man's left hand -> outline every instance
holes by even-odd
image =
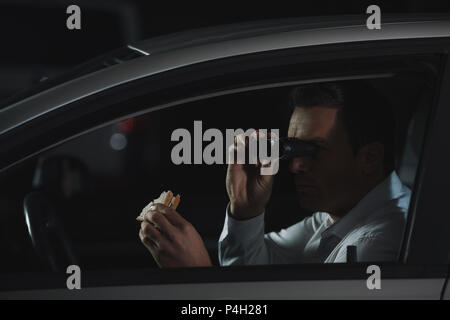
[[[151,253],[157,263],[161,267],[188,267],[211,266],[212,264],[209,255],[199,234],[194,227],[173,209],[161,204],[157,204],[151,206],[145,217],[145,221],[141,223],[141,228],[139,235],[142,242]]]

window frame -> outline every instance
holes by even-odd
[[[413,197],[417,199],[413,202],[414,208],[410,209],[411,215],[408,219],[407,234],[404,240],[402,249],[405,254],[405,263],[418,263],[426,260],[430,264],[448,264],[450,256],[450,215],[438,214],[446,205],[446,195],[444,190],[449,190],[450,182],[444,179],[450,175],[450,169],[447,165],[450,161],[450,153],[445,153],[446,147],[445,142],[441,137],[449,136],[448,126],[445,122],[450,118],[450,89],[450,55],[447,54],[444,58],[441,74],[434,98],[435,102],[428,120],[427,127],[416,179]],[[437,255],[428,248],[436,248],[437,244],[441,248]],[[428,231],[433,229],[433,237],[429,236]],[[428,209],[435,212],[431,217]]]
[[[62,143],[77,136],[123,119],[185,102],[178,100],[149,108],[141,106],[138,110],[111,109],[111,101],[116,101],[116,106],[142,96],[151,84],[156,84],[164,78],[191,75],[200,69],[200,76],[204,76],[213,69],[218,75],[231,65],[245,65],[241,61],[251,61],[255,71],[270,58],[273,65],[288,65],[294,61],[285,62],[290,57],[295,57],[295,61],[304,63],[326,61],[359,57],[363,58],[428,54],[440,54],[443,58],[450,46],[450,41],[446,39],[421,39],[396,41],[382,41],[352,44],[344,44],[295,49],[285,49],[275,52],[259,53],[241,57],[229,58],[187,67],[138,80],[102,92],[58,109],[11,131],[0,137],[1,142],[9,141],[21,147],[34,132],[41,132],[35,137],[43,137],[51,140],[51,124],[57,122],[68,114],[73,121],[78,124],[96,112],[103,119],[101,124],[83,123],[84,129],[79,133],[58,142]],[[165,270],[154,270],[157,276],[149,276],[154,271],[130,270],[119,272],[124,278],[109,277],[109,282],[101,282],[102,275],[92,272],[92,280],[87,280],[87,286],[162,284],[184,283],[183,278],[189,283],[196,282],[225,282],[266,281],[287,281],[312,279],[323,276],[337,265],[321,265],[270,266],[248,266],[244,267],[210,268],[206,270],[202,268]],[[414,217],[408,224],[408,245],[403,248],[404,252],[409,254],[403,259],[404,264],[381,264],[384,271],[384,277],[395,279],[400,278],[422,278],[445,279],[448,271],[447,262],[441,259],[444,254],[448,256],[449,248],[439,248],[438,259],[429,264],[423,264],[421,258],[432,256],[431,250],[421,250],[420,246],[424,238],[425,227],[416,223],[424,220],[425,210],[436,196],[431,193],[424,195],[420,192],[418,196],[413,195],[414,206],[411,206],[408,217]],[[429,154],[436,154],[442,144],[435,142],[435,137],[446,130],[443,115],[450,111],[443,106],[450,101],[450,93],[442,90],[450,85],[450,69],[447,56],[445,56],[445,74],[440,70],[440,88],[436,89],[439,97],[437,109],[433,106],[433,113],[429,120],[429,128],[439,124],[439,129],[434,129],[431,133],[427,133],[422,154],[427,153],[420,162],[415,184],[422,190],[426,187],[434,185],[428,175],[436,176],[437,167],[428,165],[437,161]],[[353,279],[367,278],[365,271],[366,264],[349,265],[345,264],[337,271],[333,271],[326,280]],[[27,289],[43,288],[34,285],[50,284],[53,288],[65,286],[60,281],[65,275],[40,275],[38,280],[32,281],[33,277],[27,280]],[[175,85],[172,83],[165,88],[167,95]],[[439,238],[448,238],[440,229]],[[38,151],[46,150],[55,144],[51,144]],[[129,279],[124,273],[134,274]],[[11,141],[12,137],[18,137],[18,141]],[[13,275],[8,275],[8,279],[15,279]],[[21,283],[26,282],[22,274]],[[11,167],[12,162],[2,169]],[[33,156],[35,152],[22,158]],[[420,170],[424,165],[428,170]],[[237,72],[235,67],[230,73]],[[97,105],[93,109],[88,106]],[[225,77],[226,73],[219,76]]]

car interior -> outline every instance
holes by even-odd
[[[237,93],[230,93],[174,106],[117,122],[80,136],[13,167],[0,176],[0,209],[0,249],[5,257],[0,266],[0,272],[37,271],[60,271],[70,264],[80,264],[85,270],[158,268],[152,256],[140,242],[138,235],[140,224],[135,219],[146,205],[163,191],[170,190],[181,195],[181,203],[177,211],[195,226],[202,237],[215,265],[218,266],[217,243],[223,224],[228,201],[225,186],[226,165],[174,165],[169,157],[175,142],[171,142],[171,133],[178,128],[185,128],[193,133],[193,121],[201,120],[204,128],[216,128],[224,132],[226,128],[243,129],[280,128],[281,135],[287,135],[288,95],[293,86],[281,86]],[[433,73],[412,71],[374,78],[369,80],[374,87],[387,97],[393,107],[396,121],[396,169],[404,184],[413,189],[425,137],[427,121],[433,102],[435,85]],[[266,215],[266,231],[276,231],[300,221],[309,214],[300,209],[296,200],[293,180],[286,167],[287,163],[282,163]]]

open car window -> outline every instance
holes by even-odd
[[[216,129],[225,134],[227,129],[279,129],[280,136],[287,137],[290,114],[289,107],[289,94],[297,84],[275,85],[227,92],[213,97],[196,99],[122,120],[82,135],[27,160],[2,174],[0,203],[2,214],[0,246],[6,257],[0,267],[3,273],[57,270],[65,270],[66,266],[75,262],[84,270],[124,270],[158,268],[152,256],[139,239],[140,224],[135,220],[144,207],[166,189],[181,195],[181,202],[177,210],[200,234],[214,266],[220,267],[219,239],[223,230],[229,200],[225,186],[226,164],[206,164],[203,158],[195,165],[195,148],[199,147],[202,152],[209,143],[202,136],[209,129]],[[393,109],[396,127],[393,144],[395,145],[394,168],[402,184],[411,190],[413,199],[416,181],[427,125],[434,98],[435,80],[429,73],[384,73],[376,77],[367,76],[365,80],[388,100]],[[280,232],[312,215],[298,204],[295,182],[287,161],[280,166],[265,214],[264,232]],[[172,153],[177,143],[172,138],[176,129],[185,129],[191,136],[191,155],[185,155],[192,164],[174,164]],[[228,148],[223,140],[220,156],[215,150],[214,156],[225,160]],[[43,229],[49,227],[46,219],[57,221],[49,235]],[[402,254],[398,243],[398,257],[391,262],[401,262]],[[146,97],[135,104],[146,105]],[[401,228],[397,231],[403,236],[405,230]],[[24,216],[24,204],[28,212]]]

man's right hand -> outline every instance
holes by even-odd
[[[242,134],[236,137],[234,145],[230,147],[228,151],[229,163],[227,172],[226,183],[227,192],[230,200],[230,213],[232,217],[238,220],[245,220],[257,216],[263,212],[270,198],[275,175],[260,175],[261,164],[254,165],[246,164],[237,164],[236,161],[232,162],[231,159],[236,160],[236,154],[238,146],[243,147],[248,153],[248,141]],[[263,138],[260,132],[258,137]]]

